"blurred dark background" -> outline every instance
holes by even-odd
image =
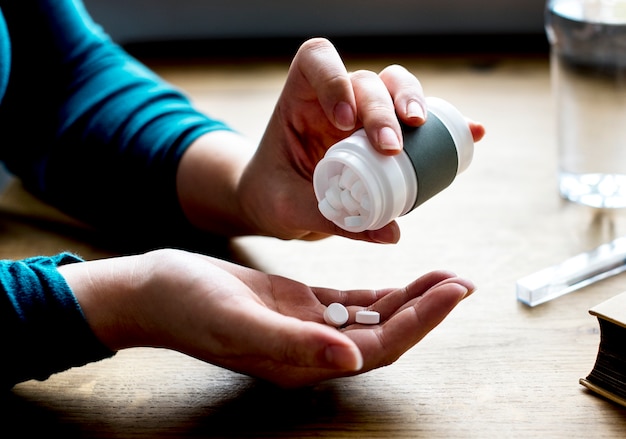
[[[277,56],[291,56],[301,41],[314,36],[323,36],[331,39],[342,53],[366,54],[423,53],[528,53],[547,52],[548,47],[543,28],[543,12],[545,0],[341,0],[319,0],[313,1],[273,0],[264,1],[246,0],[217,1],[203,0],[84,0],[92,15],[114,39],[123,45],[132,53],[142,56],[258,57]]]

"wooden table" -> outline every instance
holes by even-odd
[[[598,322],[587,312],[590,307],[626,289],[626,275],[617,276],[532,309],[516,301],[515,284],[519,278],[626,233],[626,213],[596,212],[561,201],[557,194],[555,132],[547,56],[516,58],[456,58],[348,59],[349,67],[377,69],[398,60],[419,76],[427,94],[446,98],[487,127],[487,137],[477,145],[473,164],[448,189],[399,221],[404,234],[399,245],[381,246],[335,238],[313,243],[281,241],[269,238],[247,237],[234,240],[227,246],[230,257],[266,271],[281,274],[310,284],[343,288],[399,286],[432,269],[447,268],[474,280],[479,289],[419,344],[393,365],[356,377],[326,382],[311,388],[286,392],[168,350],[134,349],[121,352],[114,358],[58,374],[46,381],[21,383],[3,397],[5,429],[20,437],[46,436],[103,438],[220,437],[464,438],[513,437],[574,438],[625,437],[626,410],[587,392],[577,381],[593,367],[599,341]],[[217,114],[254,138],[260,138],[284,79],[287,63],[227,63],[214,66],[203,62],[186,65],[153,64],[160,73],[189,92],[200,107]],[[90,259],[117,254],[120,250],[104,246],[89,232],[77,227],[24,193],[18,185],[8,188],[1,201],[2,257],[14,258],[71,249]]]

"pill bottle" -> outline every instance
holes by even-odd
[[[329,148],[314,170],[313,185],[319,208],[322,215],[346,231],[359,232],[381,228],[396,218],[408,213],[450,185],[457,175],[468,167],[473,157],[474,143],[467,121],[457,108],[441,98],[429,97],[427,101],[428,114],[426,123],[419,127],[410,127],[402,124],[403,142],[403,152],[389,157],[376,151],[370,143],[363,129],[358,130],[350,136]]]

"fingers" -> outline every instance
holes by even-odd
[[[356,104],[348,73],[338,53],[328,40],[321,38],[315,38],[306,41],[300,48],[293,60],[290,73],[292,77],[301,75],[304,79],[313,89],[322,108],[328,119],[337,128],[343,131],[349,131],[355,128],[356,120]],[[298,81],[294,80],[294,87],[298,87]]]
[[[358,115],[373,146],[381,152],[389,154],[398,153],[402,147],[402,133],[394,109],[394,103],[389,91],[378,75],[369,71],[361,70],[353,73],[351,77],[356,99]]]
[[[409,306],[403,307],[380,325],[376,327],[357,327],[346,332],[355,342],[363,354],[364,362],[363,370],[367,370],[393,363],[398,358],[421,340],[444,319],[457,304],[470,294],[474,288],[472,284],[467,281],[456,278],[450,278],[434,286],[425,293],[419,295]],[[384,319],[385,307],[383,306],[380,320]],[[415,288],[422,289],[413,285],[409,289]],[[378,310],[378,305],[372,308]]]
[[[250,327],[242,331],[245,335],[236,346],[241,355],[230,355],[231,359],[224,362],[226,366],[253,368],[247,372],[274,381],[285,382],[296,377],[273,375],[276,370],[290,370],[292,374],[297,370],[311,371],[325,368],[328,373],[353,373],[362,369],[363,359],[361,352],[353,341],[343,333],[323,324],[310,322],[286,316],[266,308],[257,308],[253,311],[256,318],[251,318],[251,313],[247,312],[247,318],[241,322]],[[271,367],[264,367],[271,364]]]
[[[296,321],[296,325],[290,330],[281,325],[277,327],[282,335],[282,339],[277,339],[276,354],[287,354],[285,360],[289,364],[300,367],[331,369],[349,372],[359,371],[363,365],[363,358],[359,349],[351,339],[333,328],[307,322]]]
[[[390,358],[397,358],[418,342],[440,323],[460,301],[468,295],[469,291],[465,285],[455,282],[445,282],[438,285],[426,294],[421,296],[419,301],[416,301],[414,305],[403,309],[386,322],[381,329],[379,336],[382,351]]]
[[[326,231],[326,235],[321,235],[321,237],[325,237],[331,235],[341,236],[350,239],[382,244],[394,244],[400,241],[401,233],[400,228],[396,221],[393,221],[380,229],[374,230],[367,230],[359,233],[345,231],[325,218],[321,218],[322,223],[321,227]]]
[[[312,289],[315,295],[322,304],[327,305],[334,302],[338,302],[346,306],[352,306],[369,307],[375,304],[376,308],[372,308],[384,315],[390,316],[402,306],[411,300],[425,293],[432,287],[445,281],[454,280],[457,276],[449,271],[441,270],[437,270],[428,273],[420,277],[414,281],[407,287],[400,289],[396,288],[380,289],[377,290],[371,289],[349,290],[349,291],[317,287]],[[379,301],[388,296],[395,296],[392,300],[386,299],[385,309],[384,310]],[[473,289],[473,285],[468,281],[457,278],[459,282],[464,282],[468,289]]]
[[[312,288],[284,277],[272,276],[241,266],[199,255],[199,260],[212,262],[227,273],[219,277],[218,300],[211,302],[213,318],[210,322],[210,331],[205,331],[202,324],[195,334],[208,333],[210,341],[196,346],[199,340],[185,336],[184,346],[190,339],[195,340],[183,351],[227,368],[268,380],[286,387],[296,387],[335,377],[352,375],[390,364],[419,341],[442,320],[465,297],[474,290],[474,284],[447,271],[434,271],[422,276],[404,288],[397,289],[359,290],[344,291],[327,288]],[[352,316],[349,324],[340,330],[322,323],[324,306],[337,301],[348,307]],[[382,321],[380,325],[367,326],[354,323],[354,313],[363,307],[381,312]],[[222,291],[230,291],[228,300],[221,300]],[[217,273],[211,273],[210,279],[218,278]],[[205,285],[195,281],[193,285]]]
[[[349,75],[341,58],[332,43],[319,37],[304,42],[295,57],[290,70],[290,81],[297,88],[299,83],[297,79],[300,75],[313,89],[326,116],[336,128],[346,131],[354,130],[358,118],[363,125],[371,142],[377,150],[387,154],[396,154],[402,149],[402,135],[398,119],[410,125],[418,125],[424,122],[426,112],[422,87],[417,78],[406,69],[398,65],[386,67],[379,75],[362,69]]]
[[[412,126],[421,125],[425,120],[427,111],[427,107],[421,84],[417,78],[405,68],[399,65],[390,65],[381,71],[380,78],[393,98],[396,115],[405,123]]]
[[[301,75],[314,91],[327,118],[337,128],[343,131],[350,131],[356,127],[357,119],[361,122],[373,146],[382,153],[390,155],[397,154],[402,148],[402,134],[399,121],[411,126],[418,126],[426,121],[427,107],[422,85],[415,75],[400,65],[391,65],[385,68],[378,74],[364,69],[348,74],[341,58],[335,48],[328,40],[321,38],[313,38],[303,43],[295,57],[290,74]],[[481,124],[468,120],[474,141],[480,140],[484,135],[484,128]],[[300,81],[293,80],[295,88]]]
[[[391,222],[382,228],[375,230],[370,230],[363,232],[364,236],[365,236],[367,241],[383,244],[394,244],[399,242],[401,234],[399,226],[395,220]]]
[[[422,87],[418,79],[405,68],[398,65],[387,66],[379,75],[363,71],[354,73],[352,77],[357,101],[357,109],[369,138],[376,149],[385,154],[396,154],[402,149],[402,134],[398,120],[413,126],[417,126],[425,122],[426,106]]]
[[[438,294],[441,289],[445,289],[450,285],[454,285],[460,287],[464,294],[454,304],[472,293],[475,289],[474,283],[466,279],[458,277],[450,272],[440,271],[436,271],[423,276],[410,284],[405,288],[398,290],[386,295],[383,299],[375,303],[370,309],[378,311],[381,315],[382,322],[395,318],[393,317],[407,308],[414,308],[429,295]]]
[[[466,118],[467,121],[471,132],[472,133],[473,141],[476,142],[480,141],[484,136],[486,131],[484,126],[481,124],[470,119]]]
[[[405,123],[412,126],[418,126],[426,121],[427,107],[421,84],[417,78],[404,67],[397,65],[392,65],[385,68],[379,75],[393,99],[396,113],[399,119]],[[480,141],[483,137],[485,133],[484,125],[467,118],[467,120],[474,142]]]
[[[393,65],[386,68],[378,75],[368,71],[355,71],[351,76],[357,103],[357,111],[370,140],[376,149],[385,154],[396,154],[402,149],[402,134],[398,120],[413,126],[417,126],[425,122],[426,108],[425,99],[421,85],[417,78],[402,66]]]
[[[345,300],[347,305],[354,303],[375,303],[372,307],[393,314],[380,325],[371,326],[351,325],[341,332],[325,325],[284,316],[268,309],[255,311],[259,317],[254,331],[245,331],[249,336],[246,340],[247,364],[254,365],[248,372],[286,387],[295,387],[335,377],[353,375],[391,364],[441,322],[450,311],[474,289],[473,283],[445,271],[434,271],[418,279],[402,290],[355,290],[344,292],[327,289],[315,289],[317,296],[329,301]],[[409,303],[395,312],[384,310],[399,301],[392,296],[398,296]],[[235,366],[243,363],[239,357]]]

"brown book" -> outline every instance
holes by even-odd
[[[592,391],[614,402],[626,407],[626,291],[590,309],[589,313],[597,317],[600,328],[600,340],[598,352],[595,364],[592,370],[586,378],[581,378],[578,382]]]

